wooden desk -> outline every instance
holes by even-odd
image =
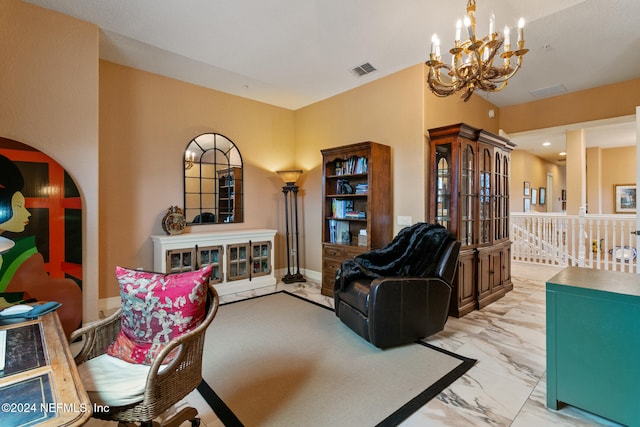
[[[640,365],[638,361],[640,350],[640,277],[636,274],[572,267],[568,267],[546,282],[547,358],[547,406],[557,410],[561,401],[626,425],[640,425],[640,412],[637,407],[640,400]]]
[[[0,371],[0,415],[2,425],[20,425],[24,424],[42,426],[74,426],[84,424],[92,414],[92,406],[87,394],[83,387],[60,322],[57,313],[51,312],[35,320],[16,323],[0,323],[0,329],[7,329],[7,340],[6,363],[4,371]]]

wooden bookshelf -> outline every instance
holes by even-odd
[[[390,147],[374,142],[364,142],[321,150],[323,158],[323,181],[322,185],[323,207],[322,242],[323,247],[322,284],[322,294],[333,296],[335,274],[343,260],[351,258],[370,249],[383,247],[390,242],[392,231],[391,210]]]

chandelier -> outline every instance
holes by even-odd
[[[491,15],[489,25],[489,35],[481,39],[476,38],[476,23],[475,16],[476,0],[468,0],[467,7],[467,15],[464,19],[464,25],[469,36],[468,40],[461,42],[462,21],[458,20],[456,26],[456,34],[454,46],[450,51],[452,57],[450,65],[441,61],[439,38],[434,34],[432,39],[430,56],[426,64],[429,68],[427,83],[434,94],[440,97],[450,96],[456,92],[462,91],[462,98],[466,103],[476,89],[488,92],[496,92],[504,89],[509,79],[515,75],[522,65],[523,57],[528,51],[524,46],[524,19],[520,18],[518,25],[518,31],[517,50],[511,50],[509,27],[505,26],[503,34],[495,31],[495,16]],[[503,51],[499,53],[501,46]]]

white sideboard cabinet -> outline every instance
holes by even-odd
[[[213,265],[211,280],[219,294],[223,295],[275,285],[276,281],[274,273],[274,253],[273,249],[276,230],[262,229],[218,232],[199,232],[176,235],[151,235],[154,247],[154,271],[172,273],[195,270],[207,265]]]

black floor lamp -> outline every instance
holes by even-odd
[[[301,170],[286,170],[282,171],[276,171],[285,183],[282,189],[284,197],[285,216],[286,226],[286,242],[287,264],[287,273],[282,279],[283,283],[306,282],[304,276],[300,273],[299,260],[298,231],[298,219],[297,198],[298,188],[295,184],[297,180],[303,171]],[[291,250],[295,251],[296,259],[295,267],[297,272],[292,275],[291,268]],[[289,204],[290,202],[293,212],[290,219]],[[294,236],[290,237],[290,221]],[[295,247],[293,239],[295,235]]]

